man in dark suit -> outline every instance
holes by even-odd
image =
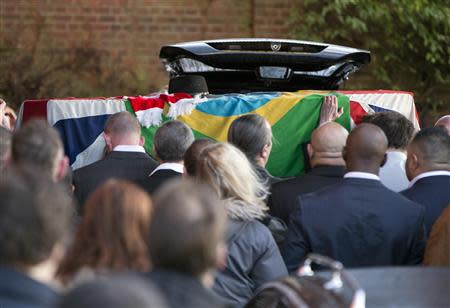
[[[37,308],[52,307],[58,299],[58,293],[50,286],[54,280],[54,274],[63,253],[63,239],[70,228],[71,208],[71,202],[70,198],[64,189],[51,181],[50,177],[40,170],[26,169],[27,173],[19,175],[10,171],[4,176],[0,178],[0,273],[0,307],[17,308]]]
[[[156,194],[154,200],[154,209],[148,237],[149,251],[153,266],[152,271],[145,276],[156,285],[164,295],[171,307],[195,308],[200,307],[229,307],[217,296],[210,289],[214,283],[215,272],[225,266],[227,257],[225,240],[226,216],[225,209],[216,195],[207,185],[195,182],[191,179],[186,179],[173,182],[161,188]]]
[[[275,183],[272,188],[268,203],[271,215],[281,218],[287,224],[289,224],[289,216],[295,210],[297,203],[297,196],[303,194],[312,192],[324,187],[341,181],[345,171],[345,163],[342,157],[342,150],[345,145],[348,134],[347,130],[340,125],[334,122],[330,122],[321,126],[313,131],[310,144],[308,144],[307,150],[312,168],[307,174],[294,178]]]
[[[155,134],[153,142],[155,156],[159,159],[160,164],[149,176],[137,182],[141,187],[151,195],[161,186],[169,180],[177,177],[181,177],[184,172],[184,168],[183,161],[185,153],[194,140],[194,136],[192,131],[185,123],[174,120],[166,122],[158,128]]]
[[[298,206],[296,212],[292,214],[287,238],[282,254],[290,272],[295,271],[310,252],[326,255],[341,262],[347,267],[400,265],[405,264],[417,264],[422,261],[426,238],[423,224],[424,218],[424,211],[423,207],[390,190],[381,184],[378,173],[386,158],[387,140],[382,130],[377,126],[370,124],[362,124],[353,130],[348,137],[343,155],[347,171],[342,182],[324,188],[311,194],[301,195],[298,199]]]
[[[407,198],[424,206],[425,208],[425,226],[428,235],[434,223],[450,202],[450,137],[442,128],[436,127],[424,129],[418,132],[408,147],[408,152],[406,164],[406,169],[408,177],[411,181],[411,187],[401,192]]]
[[[108,179],[113,178],[123,179],[133,181],[145,178],[156,168],[157,164],[144,150],[143,145],[145,141],[143,136],[141,136],[141,129],[137,118],[127,112],[120,112],[111,116],[105,124],[104,137],[108,154],[104,159],[84,167],[76,170],[73,175],[73,181],[75,188],[74,193],[81,207],[91,192]]]

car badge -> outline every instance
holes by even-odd
[[[280,51],[281,47],[281,44],[279,43],[271,43],[271,47],[272,51]]]

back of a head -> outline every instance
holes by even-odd
[[[259,180],[252,166],[244,154],[237,148],[231,144],[223,143],[219,143],[209,146],[204,149],[197,165],[197,178],[213,188],[222,200],[230,201],[231,204],[239,204],[253,210],[255,215],[259,218],[263,216],[266,209],[265,201],[267,194],[267,189]]]
[[[450,115],[444,115],[446,116],[442,116],[435,124],[435,127],[439,127],[443,129],[447,132],[448,135],[450,135]]]
[[[154,137],[153,143],[156,154],[159,159],[164,162],[175,162],[182,161],[186,151],[193,142],[194,140],[194,136],[192,130],[187,125],[180,121],[174,120],[163,123],[157,130]]]
[[[48,177],[39,176],[37,172],[31,172],[24,174],[15,170],[9,170],[7,174],[0,178],[0,248],[0,264],[27,268],[41,263],[49,258],[55,245],[61,242],[69,228],[71,218],[74,212],[71,200],[65,189],[61,186],[52,182]]]
[[[408,149],[408,154],[414,153],[420,157],[422,163],[429,171],[434,170],[450,170],[450,137],[443,129],[436,127],[431,128],[427,128],[420,131],[415,135]]]
[[[217,248],[223,243],[226,215],[220,201],[211,189],[190,179],[172,181],[156,193],[154,200],[154,213],[152,217],[149,234],[149,250],[154,267],[180,272],[197,277],[216,267],[217,263]]]
[[[272,131],[266,120],[262,116],[255,114],[248,114],[240,117],[233,121],[229,128],[227,140],[242,151],[252,163],[255,163],[255,159],[261,152],[264,146],[272,143]]]
[[[334,122],[328,122],[313,131],[311,138],[311,144],[314,152],[318,153],[322,153],[326,156],[327,155],[332,157],[341,156],[342,151],[345,145],[348,135],[348,131],[343,127],[339,124]]]
[[[348,171],[353,171],[372,172],[378,173],[379,168],[383,163],[388,144],[387,139],[383,131],[378,126],[364,122],[352,130],[347,139],[346,145],[344,149],[344,159],[345,159]]]
[[[214,141],[212,139],[202,138],[204,139],[199,139],[195,140],[187,150],[184,157],[184,164],[187,174],[191,176],[195,176],[196,172],[196,165],[201,153],[203,149],[210,145],[214,144]]]
[[[67,282],[84,266],[95,269],[114,270],[134,270],[143,272],[149,270],[150,265],[146,241],[152,209],[152,203],[149,196],[137,186],[129,182],[122,180],[110,179],[103,184],[90,195],[85,205],[82,220],[80,224],[73,244],[68,253],[60,265],[57,275],[62,282]]]
[[[385,134],[388,141],[388,148],[392,148],[401,150],[405,150],[411,139],[414,133],[414,128],[413,123],[400,113],[393,111],[388,111],[384,112],[376,113],[368,115],[363,118],[363,123],[370,123],[375,125],[382,129]]]
[[[5,163],[7,158],[10,154],[11,147],[12,133],[7,129],[1,126],[0,127],[0,170],[1,170],[5,167]]]
[[[138,277],[130,275],[121,274],[108,276],[82,284],[71,290],[61,298],[57,307],[66,308],[77,308],[81,307],[90,308],[104,307],[115,308],[129,307],[136,308],[161,308],[168,307],[162,295],[159,291],[153,284]]]
[[[125,111],[121,111],[110,116],[105,124],[104,132],[109,135],[113,138],[119,141],[123,139],[134,139],[139,140],[141,133],[141,128],[138,119],[130,113]]]
[[[13,135],[11,153],[13,162],[18,165],[23,164],[40,166],[44,170],[52,176],[55,171],[56,165],[59,159],[63,158],[64,151],[61,139],[59,133],[45,121],[40,119],[34,119],[27,122],[18,130]]]

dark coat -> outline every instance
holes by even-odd
[[[177,172],[173,170],[167,169],[161,169],[163,170],[158,170],[153,174],[150,176],[135,182],[150,195],[151,195],[159,188],[165,183],[170,180],[181,177],[182,173]]]
[[[313,192],[329,185],[337,183],[342,180],[345,170],[344,166],[327,166],[323,165],[314,167],[306,174],[295,178],[289,179],[275,183],[272,187],[268,202],[271,215],[278,217],[284,221],[288,225],[289,223],[289,217],[295,210],[297,203],[297,197],[302,194]]]
[[[157,164],[148,154],[137,152],[123,152],[113,151],[102,160],[81,168],[74,171],[73,178],[73,183],[75,187],[74,193],[81,207],[83,206],[89,194],[104,182],[109,179],[114,178],[122,179],[131,181],[135,181],[146,177],[156,168]]]
[[[222,301],[212,292],[203,286],[198,279],[184,274],[166,270],[156,269],[147,275],[146,275],[161,291],[170,307],[175,308],[183,307],[184,308],[194,308],[227,307],[227,305]]]
[[[22,273],[12,268],[4,267],[0,267],[0,307],[11,308],[43,308],[52,307],[58,301],[59,297],[50,287],[33,279]]]
[[[426,239],[424,227],[424,208],[385,187],[377,180],[346,178],[340,183],[332,185],[311,194],[301,195],[298,199],[299,204],[291,219],[286,242],[282,250],[283,256],[289,271],[293,272],[297,269],[308,253],[312,252],[325,255],[343,263],[347,267],[378,266],[413,264],[418,264],[422,262]]]
[[[269,230],[263,224],[256,220],[245,221],[230,219],[227,233],[228,255],[226,267],[221,271],[217,273],[213,291],[233,306],[242,306],[250,299],[253,294],[262,284],[287,276],[287,270],[279,251]]]
[[[425,226],[428,236],[434,223],[444,210],[450,203],[450,176],[441,175],[443,176],[431,176],[420,179],[411,187],[401,192],[401,194],[411,200],[424,206],[425,208]]]

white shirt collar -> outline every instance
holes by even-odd
[[[184,173],[184,165],[179,163],[162,163],[150,173],[150,176],[152,176],[156,171],[161,170],[172,170],[179,173]]]
[[[357,178],[375,180],[380,180],[379,176],[371,173],[363,172],[358,172],[352,171],[354,172],[347,172],[344,176],[344,178]]]
[[[114,147],[113,151],[122,152],[138,152],[145,153],[145,149],[141,146],[135,145],[116,145],[118,146]]]
[[[446,176],[450,176],[450,172],[448,171],[443,170],[441,171],[435,171],[425,172],[420,174],[413,179],[410,183],[409,187],[411,187],[419,180],[423,178],[435,176],[442,176],[442,175]]]

